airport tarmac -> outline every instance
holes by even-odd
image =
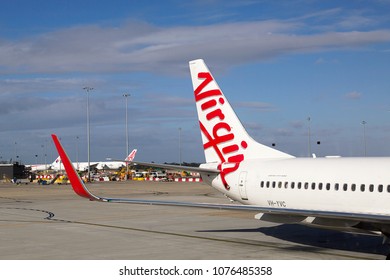
[[[138,205],[119,203],[109,203],[91,202],[75,195],[69,185],[52,185],[44,186],[35,184],[21,185],[0,182],[0,259],[7,260],[80,260],[84,259],[99,260],[111,260],[134,259],[146,260],[161,259],[185,260],[240,259],[298,260],[311,259],[385,259],[386,249],[382,245],[382,237],[359,235],[306,227],[301,225],[281,225],[255,220],[253,212],[247,212],[168,206]],[[202,183],[180,183],[129,181],[127,182],[96,182],[88,185],[91,191],[99,195],[109,197],[123,197],[145,199],[229,203],[227,199],[210,187]]]

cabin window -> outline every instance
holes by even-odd
[[[378,186],[378,190],[380,193],[383,192],[383,185],[381,184],[379,185]]]
[[[387,192],[389,192],[390,194],[390,185],[388,185],[387,188]]]
[[[284,186],[286,190],[288,188],[288,184],[290,183],[286,182],[285,181]]]
[[[328,190],[329,191],[331,186],[330,182],[329,184],[328,182],[326,185],[326,190]]]
[[[323,183],[319,183],[318,188],[320,190],[322,190],[323,186]]]
[[[290,184],[292,190],[293,189],[295,188],[295,182],[291,182],[291,186]]]
[[[278,188],[281,188],[282,186],[282,182],[278,182]]]
[[[334,187],[334,188],[337,192],[339,189],[339,184],[337,182]]]
[[[369,191],[372,192],[374,191],[374,186],[375,185],[371,184],[369,186]]]
[[[363,193],[365,190],[365,184],[361,184],[360,189]]]
[[[300,182],[298,182],[298,189],[301,189],[302,183]]]
[[[309,183],[307,182],[304,183],[304,188],[307,189],[308,189],[309,185]]]
[[[314,183],[312,183],[311,186],[312,190],[316,190],[315,189],[316,184]]]
[[[264,188],[264,181],[261,181],[260,183],[260,187],[263,188]]]
[[[272,183],[272,188],[275,188],[276,186],[276,182],[274,180]]]
[[[346,191],[348,190],[348,184],[344,184],[343,186],[343,190]]]
[[[266,183],[266,188],[269,188],[270,186],[270,182],[268,180]]]
[[[352,184],[351,186],[351,190],[354,191],[356,191],[356,184]]]

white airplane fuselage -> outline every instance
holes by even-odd
[[[103,162],[99,162],[96,167],[97,169],[102,170],[107,169],[112,170],[116,170],[126,166],[126,163],[124,162],[114,161],[108,162],[110,161],[107,161]]]
[[[230,188],[226,189],[219,175],[214,177],[203,174],[203,179],[215,188],[234,200],[247,205],[257,205],[267,207],[298,209],[309,209],[323,211],[331,211],[390,215],[390,173],[387,168],[390,164],[390,158],[386,157],[379,158],[300,158],[278,159],[256,159],[242,161],[238,169],[225,177]]]
[[[50,164],[38,164],[34,165],[27,165],[25,166],[31,169],[31,171],[35,172],[40,171],[45,171],[49,169],[50,168]]]

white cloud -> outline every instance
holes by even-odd
[[[350,100],[356,100],[361,98],[362,97],[362,93],[355,91],[351,91],[353,92],[349,92],[344,95],[344,97]]]
[[[340,62],[336,59],[326,59],[322,57],[319,57],[315,62],[315,64],[336,64]]]
[[[390,30],[378,30],[362,32],[332,32],[309,34],[299,34],[303,30],[301,22],[274,21],[265,21],[228,23],[194,27],[189,26],[166,28],[160,28],[143,23],[133,22],[119,27],[79,26],[44,34],[39,36],[18,41],[3,41],[0,45],[0,72],[4,73],[81,72],[147,71],[164,72],[178,72],[185,68],[188,60],[199,58],[204,58],[223,67],[266,59],[285,54],[312,52],[324,50],[359,47],[364,45],[390,41]]]
[[[78,26],[17,40],[0,40],[0,73],[8,74],[0,82],[0,101],[2,105],[0,123],[4,139],[26,139],[26,133],[36,134],[40,137],[60,130],[62,135],[72,137],[85,134],[85,97],[82,87],[90,85],[96,88],[91,101],[91,118],[95,145],[112,151],[114,143],[123,142],[124,112],[123,98],[111,98],[123,88],[130,91],[138,83],[139,87],[130,102],[132,134],[132,143],[146,149],[155,149],[158,155],[163,147],[171,147],[163,151],[168,155],[177,152],[177,126],[190,127],[198,124],[192,97],[182,98],[162,86],[144,86],[159,76],[126,75],[126,79],[109,77],[109,73],[134,72],[183,73],[188,76],[187,60],[204,58],[214,70],[223,70],[236,65],[255,62],[283,55],[344,49],[390,41],[390,30],[375,30],[363,32],[337,32],[333,30],[322,32],[309,27],[301,19],[286,21],[280,20],[227,23],[202,26],[160,27],[138,22],[130,22],[118,27]],[[238,102],[233,106],[262,110],[276,110],[272,104],[257,102]],[[254,136],[259,135],[263,128],[248,119],[247,127]],[[283,130],[275,131],[275,135],[288,135],[292,128],[303,129],[303,124],[297,122]],[[200,142],[198,128],[190,131],[183,131],[183,135]],[[362,93],[351,92],[343,96],[349,99],[361,99]],[[338,63],[328,59],[320,58],[316,63]],[[122,155],[122,147],[118,147],[115,155]],[[20,132],[20,138],[8,136]],[[339,11],[327,11],[330,15]],[[67,73],[62,76],[55,73]]]

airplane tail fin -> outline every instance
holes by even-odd
[[[216,82],[208,68],[202,59],[198,59],[189,62],[190,69],[198,115],[204,150],[206,159],[206,162],[233,163],[239,163],[245,159],[262,158],[291,158],[293,156],[261,144],[250,137]]]
[[[137,152],[137,149],[133,149],[131,153],[125,158],[125,161],[132,162],[134,159]]]
[[[52,169],[56,170],[61,168],[62,163],[61,158],[59,155],[51,164],[48,164],[49,168]]]
[[[61,162],[61,158],[59,155],[52,163],[51,165],[60,164]]]

